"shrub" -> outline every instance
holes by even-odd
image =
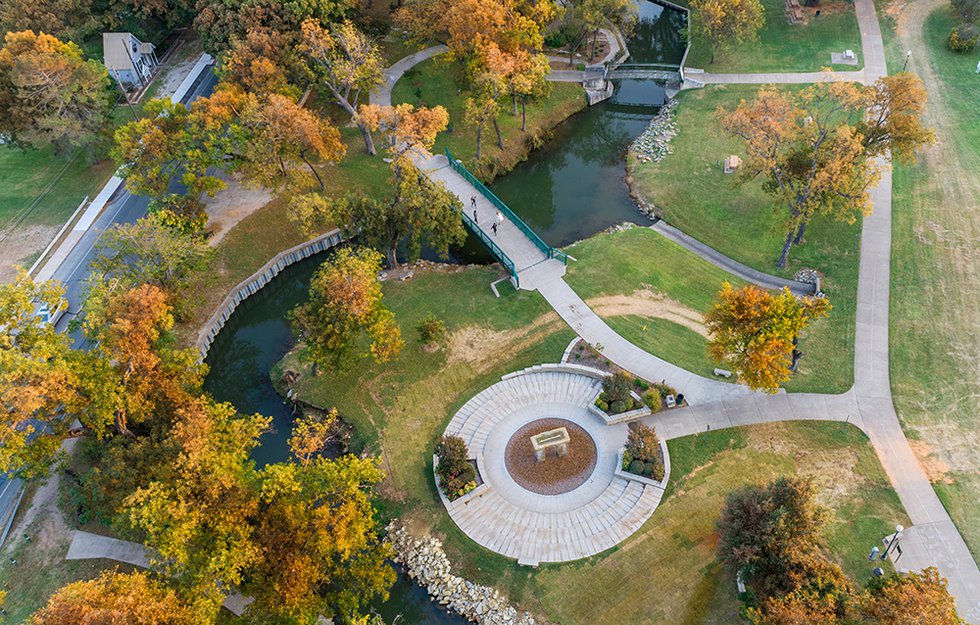
[[[609,404],[609,409],[612,414],[619,414],[627,411],[631,408],[626,402],[617,400]]]
[[[643,399],[644,403],[649,407],[652,412],[657,412],[663,408],[663,398],[658,391],[653,390],[644,394]]]
[[[646,391],[650,388],[649,384],[644,380],[640,378],[634,378],[634,385],[642,390]]]
[[[657,462],[660,458],[660,442],[656,434],[654,429],[639,423],[635,423],[630,426],[626,444],[626,450],[636,459],[643,462]]]
[[[664,479],[665,469],[664,464],[662,460],[658,459],[656,462],[648,464],[651,472],[650,475],[654,480],[661,481]]]
[[[632,402],[631,392],[633,379],[630,375],[623,371],[619,371],[615,373],[605,377],[603,381],[603,390],[606,400],[611,405],[618,401],[626,403],[631,406]]]
[[[948,41],[948,45],[951,50],[955,52],[962,53],[968,52],[974,49],[978,41],[978,33],[976,28],[970,24],[962,24],[953,28],[950,33]]]
[[[448,498],[452,500],[470,491],[464,489],[472,481],[475,489],[476,470],[467,459],[468,452],[465,443],[460,436],[442,436],[436,448],[436,454],[440,460],[437,471],[443,491]]]
[[[628,470],[630,465],[633,461],[633,458],[629,451],[624,451],[622,459],[622,464],[621,468],[624,470]]]
[[[664,398],[668,395],[677,395],[677,390],[670,385],[663,382],[659,383],[654,383],[653,386]]]
[[[639,460],[633,460],[629,466],[629,472],[638,475],[642,475],[645,467],[645,463]]]
[[[446,328],[444,322],[431,313],[428,313],[419,323],[416,327],[420,340],[424,344],[432,344],[440,342],[446,336]]]
[[[595,402],[596,407],[606,413],[609,409],[609,404],[600,398],[598,398]]]

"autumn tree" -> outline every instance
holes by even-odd
[[[90,283],[111,284],[116,290],[123,290],[147,283],[160,287],[171,299],[171,304],[181,308],[185,291],[194,277],[208,265],[213,254],[205,239],[198,234],[186,235],[177,232],[163,224],[159,216],[151,214],[131,224],[117,224],[104,232],[96,247],[96,253],[91,263],[92,272]]]
[[[775,198],[777,205],[786,206],[786,235],[777,266],[786,267],[791,247],[803,243],[807,226],[815,214],[823,214],[842,221],[853,222],[858,216],[870,214],[869,190],[880,180],[880,166],[875,157],[894,151],[897,157],[909,159],[919,147],[932,141],[932,133],[921,126],[920,116],[926,96],[917,77],[898,75],[879,80],[876,84],[866,87],[850,83],[821,83],[793,93],[768,87],[761,89],[752,102],[742,101],[734,112],[720,111],[721,122],[725,132],[745,142],[746,160],[739,181],[763,178],[763,189]]]
[[[222,59],[222,80],[239,85],[247,92],[263,94],[278,93],[298,101],[301,90],[297,85],[306,84],[311,79],[303,57],[297,50],[299,43],[299,33],[292,31],[282,32],[263,27],[250,29],[243,37],[232,37],[229,50]]]
[[[165,292],[153,285],[145,284],[129,289],[112,291],[105,287],[97,288],[87,304],[84,329],[94,346],[81,359],[81,394],[86,399],[82,411],[91,427],[100,435],[110,426],[118,433],[132,436],[131,427],[164,418],[199,393],[205,370],[203,366],[197,364],[195,354],[190,350],[179,350],[172,347],[170,334],[174,320]]]
[[[0,473],[15,472],[26,477],[45,476],[73,417],[71,408],[75,402],[77,381],[68,338],[35,314],[37,307],[44,304],[52,312],[68,304],[62,299],[63,289],[54,283],[35,283],[23,271],[12,283],[0,284]]]
[[[164,481],[153,481],[132,493],[124,500],[122,513],[129,527],[144,534],[155,555],[154,566],[175,579],[193,608],[198,621],[213,621],[226,595],[243,582],[246,571],[259,557],[259,548],[254,542],[252,524],[259,504],[255,483],[255,467],[248,454],[257,446],[260,434],[269,427],[270,419],[258,415],[246,416],[238,414],[232,406],[201,397],[193,400],[177,410],[170,438],[179,452],[174,461],[171,478]]]
[[[492,95],[485,93],[479,93],[474,97],[470,97],[465,101],[464,118],[467,123],[473,124],[476,128],[476,151],[475,156],[477,160],[482,159],[482,147],[483,129],[487,122],[492,120],[495,124],[499,114],[499,103]],[[498,143],[502,148],[502,140]]]
[[[90,146],[101,137],[108,126],[108,120],[113,104],[107,69],[96,61],[84,59],[81,49],[72,42],[63,42],[48,34],[24,31],[7,33],[0,54],[0,133],[7,135],[12,144],[37,148],[53,146],[57,152],[64,153],[73,148]]]
[[[457,197],[419,171],[409,157],[409,151],[415,148],[431,149],[436,135],[448,125],[448,114],[442,107],[426,108],[403,104],[396,106],[362,105],[360,113],[362,119],[372,130],[384,133],[391,156],[389,194],[381,197],[369,197],[355,193],[334,199],[312,194],[298,197],[290,205],[290,217],[310,233],[322,230],[327,223],[338,224],[348,232],[356,232],[368,244],[384,251],[389,267],[398,267],[398,246],[405,243],[409,258],[416,258],[424,241],[442,255],[448,254],[449,246],[462,244],[465,236],[460,215],[461,205]]]
[[[346,0],[288,0],[284,2],[277,0],[198,0],[194,28],[200,35],[204,50],[219,57],[232,47],[232,41],[244,39],[249,31],[262,30],[280,33],[298,32],[303,21],[307,19],[313,19],[326,23],[343,20],[353,3]]]
[[[312,278],[308,302],[295,308],[292,313],[293,322],[307,345],[309,357],[317,364],[333,369],[348,370],[359,358],[358,350],[361,337],[366,333],[371,339],[370,352],[376,362],[385,362],[400,351],[403,342],[392,312],[384,305],[381,286],[378,276],[381,270],[382,255],[367,248],[343,248],[322,264]]]
[[[63,587],[48,599],[48,603],[27,620],[28,625],[121,625],[194,625],[200,622],[172,590],[146,573],[138,571],[127,573],[105,571],[96,579],[71,583]]]
[[[709,42],[711,49],[710,63],[714,62],[715,55],[721,47],[751,42],[757,39],[759,31],[765,23],[765,9],[760,0],[692,0],[691,7],[695,14],[693,19],[695,32]]]
[[[388,562],[391,556],[390,547],[381,541],[377,533],[371,487],[384,477],[375,459],[347,455],[334,461],[319,456],[301,463],[282,463],[266,467],[260,474],[261,492],[254,533],[259,556],[253,566],[243,591],[256,599],[252,610],[299,623],[312,623],[319,614],[335,615],[345,622],[354,622],[373,599],[385,600],[395,576]]]
[[[378,46],[351,22],[347,21],[324,28],[317,20],[307,20],[302,25],[304,45],[303,49],[312,61],[317,79],[329,91],[333,98],[350,116],[360,129],[368,154],[375,155],[376,151],[368,124],[361,120],[357,111],[361,94],[367,96],[375,88],[384,82],[383,70],[384,62]]]
[[[290,452],[304,465],[308,465],[334,438],[335,427],[338,417],[336,407],[323,414],[308,414],[296,419],[293,424],[293,428],[289,440]]]
[[[311,160],[337,162],[343,158],[346,148],[337,129],[308,109],[302,107],[286,96],[273,93],[261,99],[252,94],[248,95],[242,115],[242,124],[248,135],[239,148],[240,162],[237,168],[249,180],[255,181],[264,186],[273,188],[304,182],[297,169],[304,164],[322,190],[326,189],[324,181]]]
[[[824,296],[797,298],[787,288],[777,295],[750,284],[736,290],[726,281],[712,308],[704,317],[710,337],[709,354],[718,361],[727,363],[737,372],[739,379],[751,388],[775,393],[781,384],[788,380],[801,355],[797,348],[798,338],[813,320],[827,316],[832,307]]]
[[[551,83],[547,79],[551,70],[546,55],[521,51],[516,53],[513,66],[510,73],[506,77],[507,92],[511,95],[513,103],[513,114],[517,114],[516,107],[519,102],[521,109],[521,130],[526,132],[526,105],[528,101],[549,96]]]
[[[120,166],[120,175],[126,179],[127,189],[136,195],[161,196],[167,192],[172,180],[178,180],[186,186],[189,194],[195,196],[205,193],[212,195],[225,187],[225,183],[210,172],[211,168],[225,168],[224,156],[232,150],[234,137],[224,128],[227,121],[224,117],[210,117],[194,114],[180,103],[173,103],[168,99],[152,99],[145,105],[145,115],[120,127],[115,133],[115,144],[110,154]],[[203,108],[207,105],[196,103],[195,107]]]
[[[959,617],[955,608],[955,601],[948,591],[946,579],[941,577],[936,567],[929,567],[920,572],[913,572],[892,575],[874,586],[860,600],[860,611],[870,625],[964,625],[965,621]]]
[[[592,43],[590,53],[590,62],[594,60],[599,31],[605,28],[614,29],[628,29],[637,19],[637,4],[631,0],[578,0],[574,5],[575,14],[592,34]]]
[[[835,596],[850,588],[842,572],[822,555],[824,544],[823,533],[830,513],[816,502],[816,486],[811,478],[782,477],[765,486],[750,485],[730,493],[718,521],[718,557],[734,573],[741,571],[744,577],[761,596],[779,596],[805,588],[831,589]]]

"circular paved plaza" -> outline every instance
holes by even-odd
[[[593,555],[615,546],[641,527],[658,505],[664,491],[660,486],[616,475],[618,453],[626,441],[626,424],[608,425],[588,409],[601,389],[600,374],[574,365],[544,365],[510,375],[472,398],[456,413],[445,433],[463,437],[471,458],[475,458],[483,483],[475,491],[452,502],[442,498],[451,517],[464,533],[486,548],[529,565],[575,560]],[[567,455],[559,456],[554,448],[548,450],[543,461],[537,462],[529,437],[562,426],[569,435]]]

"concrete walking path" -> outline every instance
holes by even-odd
[[[150,568],[152,561],[152,553],[150,549],[138,543],[113,538],[79,530],[75,530],[65,560],[100,559],[107,559],[125,563],[142,568]],[[241,616],[247,607],[253,600],[234,591],[225,597],[223,606],[237,616]]]
[[[663,236],[699,256],[710,263],[753,284],[767,289],[776,290],[787,288],[796,295],[813,295],[815,285],[782,278],[761,272],[738,262],[665,222],[662,218],[649,227]]]
[[[794,73],[743,73],[721,74],[705,73],[701,74],[695,73],[690,74],[690,78],[705,84],[801,84],[823,82],[865,82],[865,70],[849,71],[810,72]]]
[[[398,61],[384,71],[385,83],[370,94],[369,100],[370,104],[385,105],[391,105],[391,93],[394,86],[401,77],[410,69],[421,62],[448,51],[448,47],[441,44],[424,49]]]
[[[866,432],[912,523],[900,540],[904,552],[896,565],[899,570],[915,570],[935,565],[947,580],[961,616],[969,622],[980,623],[980,570],[909,446],[892,403],[889,373],[889,286],[891,254],[891,170],[885,166],[878,186],[871,192],[874,213],[863,221],[855,337],[855,380],[853,388],[842,395],[753,393],[743,386],[703,378],[645,352],[610,329],[563,280],[564,268],[560,262],[546,259],[516,228],[505,219],[494,241],[522,268],[521,288],[537,289],[572,329],[617,365],[649,380],[665,380],[681,389],[692,405],[645,418],[666,439],[714,429],[798,419],[833,420],[851,422]],[[887,75],[884,48],[873,0],[854,0],[861,33],[865,69],[854,72],[712,75],[696,75],[699,82],[801,83],[825,80],[856,80],[869,84]],[[433,177],[444,181],[470,211],[470,197],[478,196],[478,216],[482,222],[490,204],[475,189],[436,157],[419,164]]]

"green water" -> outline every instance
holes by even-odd
[[[664,101],[663,87],[649,81],[623,81],[618,84],[613,99],[575,115],[557,129],[549,143],[492,185],[492,189],[550,245],[560,246],[585,238],[622,221],[645,222],[628,195],[625,179],[625,150]],[[288,268],[239,307],[216,338],[206,361],[211,368],[204,388],[218,400],[231,402],[240,412],[264,414],[273,418],[273,430],[265,435],[253,458],[261,465],[289,458],[287,442],[292,420],[290,411],[273,387],[268,372],[295,343],[285,315],[306,297],[311,275],[326,256],[318,255]],[[641,22],[629,44],[635,62],[678,62],[683,52],[678,25],[684,21],[680,15],[649,2],[644,2]],[[463,625],[466,621],[429,601],[426,592],[401,574],[387,602],[376,607],[388,624],[401,614],[404,625]],[[471,242],[454,256],[467,261],[488,257]]]

